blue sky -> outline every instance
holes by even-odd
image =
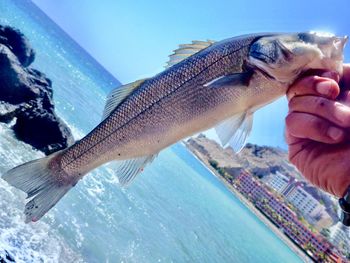
[[[140,78],[151,76],[161,70],[168,59],[168,55],[181,43],[187,43],[193,40],[203,40],[208,39],[219,40],[241,34],[256,32],[281,32],[318,30],[334,32],[338,35],[350,35],[350,4],[347,0],[321,1],[306,0],[284,1],[269,0],[261,1],[230,0],[170,1],[164,0],[160,1],[94,0],[31,0],[37,5],[74,39],[119,80],[123,83],[130,82]],[[286,100],[280,100],[275,103],[259,111],[254,120],[253,130],[249,141],[260,144],[279,146],[284,147],[283,131],[284,127],[284,118],[287,111]],[[346,61],[350,61],[349,46],[346,51]]]

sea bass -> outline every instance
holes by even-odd
[[[113,90],[108,97],[101,123],[85,137],[68,148],[41,159],[32,161],[16,167],[4,174],[2,178],[12,185],[27,193],[29,201],[25,207],[26,222],[37,221],[48,211],[88,172],[105,163],[116,160],[119,164],[116,173],[122,185],[130,183],[148,164],[152,162],[161,150],[178,141],[200,132],[214,127],[223,146],[230,144],[237,153],[242,148],[252,127],[253,113],[259,108],[284,95],[291,84],[304,72],[310,69],[325,69],[342,73],[343,49],[347,38],[311,33],[279,34],[270,33],[239,36],[218,42],[210,41],[194,41],[190,44],[181,45],[171,56],[167,69],[151,78],[136,81]]]

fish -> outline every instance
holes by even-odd
[[[91,132],[71,146],[46,157],[23,164],[3,173],[2,178],[10,184],[26,193],[28,199],[24,211],[26,223],[38,221],[71,189],[90,171],[106,163],[113,162],[117,164],[115,172],[122,186],[127,185],[153,161],[161,150],[179,141],[214,127],[220,141],[223,147],[230,146],[237,152],[241,150],[252,128],[253,115],[256,110],[284,95],[291,84],[302,74],[311,69],[325,69],[342,74],[343,50],[348,38],[310,32],[302,33],[262,33],[238,36],[216,42],[211,40],[205,41],[193,41],[189,44],[182,44],[175,50],[163,71],[150,78],[142,79],[116,88],[108,95],[101,122]]]

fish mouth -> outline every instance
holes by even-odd
[[[336,40],[334,42],[334,46],[338,49],[343,50],[345,46],[348,41],[349,37],[346,35],[343,37],[336,37]]]

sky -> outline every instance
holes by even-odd
[[[144,77],[149,77],[162,70],[173,50],[177,48],[178,44],[189,43],[193,40],[220,40],[242,34],[258,32],[276,32],[325,31],[334,33],[338,35],[350,35],[350,9],[348,0],[319,1],[309,0],[280,1],[272,0],[259,1],[233,0],[197,0],[177,1],[161,0],[135,1],[125,0],[31,0],[122,83],[128,83]],[[284,125],[284,119],[287,112],[287,102],[283,99],[258,111],[254,120],[253,131],[248,141],[259,144],[277,146],[285,148],[283,135]],[[350,62],[350,46],[346,50],[345,60]]]

